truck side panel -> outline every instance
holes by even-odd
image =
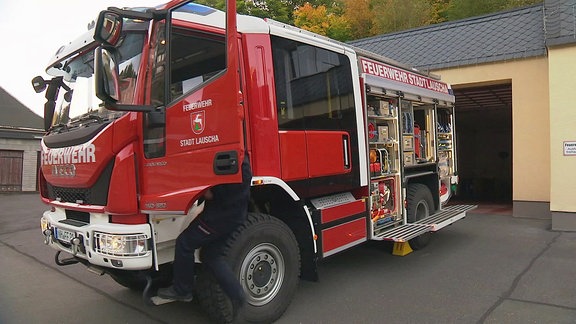
[[[278,128],[274,89],[275,85],[273,71],[270,38],[268,34],[243,34],[242,54],[244,58],[243,67],[246,91],[245,96],[247,107],[247,113],[250,146],[252,162],[252,171],[254,175],[281,177],[280,164],[272,161],[280,161],[280,153]]]

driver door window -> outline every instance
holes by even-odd
[[[225,40],[223,35],[217,35],[198,32],[175,27],[177,28],[173,28],[171,40],[171,66],[170,89],[172,101],[210,80],[226,69],[226,55]]]

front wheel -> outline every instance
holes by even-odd
[[[165,264],[160,266],[159,271],[155,271],[151,270],[147,271],[132,271],[118,270],[114,269],[109,272],[108,273],[115,282],[125,287],[138,292],[143,291],[147,284],[147,277],[150,276],[154,280],[156,285],[161,286],[165,286],[170,284],[172,280],[172,264]]]
[[[269,323],[278,319],[288,307],[295,293],[299,281],[300,257],[298,245],[294,235],[288,226],[278,219],[269,215],[258,213],[249,213],[247,221],[229,236],[221,251],[237,276],[245,294],[247,303],[243,313],[244,320],[255,323]],[[203,269],[198,275],[197,282],[197,292],[201,304],[212,319],[218,322],[225,323],[232,321],[232,309],[228,299],[207,269]]]

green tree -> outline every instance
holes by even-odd
[[[294,25],[294,11],[308,2],[314,7],[321,5],[323,5],[328,8],[339,6],[340,0],[266,0],[237,0],[237,12],[241,14],[249,15],[264,18],[270,18],[287,24]],[[199,3],[222,10],[225,8],[225,0],[198,0],[195,2]]]
[[[447,21],[446,13],[450,5],[451,0],[429,0],[429,2],[431,6],[431,11],[429,19],[428,24],[434,24],[443,22]]]
[[[542,3],[542,0],[485,0],[481,1],[473,0],[451,0],[447,13],[448,20],[457,20],[496,12],[533,4]]]
[[[373,11],[376,12],[371,32],[373,34],[379,34],[393,32],[417,27],[429,24],[432,16],[432,4],[427,0],[385,0],[383,1],[373,1]]]
[[[290,6],[285,4],[288,1],[274,0],[238,0],[236,4],[236,9],[239,14],[249,15],[264,18],[269,18],[288,23],[288,16],[291,16],[293,10]],[[197,3],[203,4],[217,9],[224,10],[226,4],[226,0],[196,0]]]

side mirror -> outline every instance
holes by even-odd
[[[36,93],[40,93],[46,90],[45,95],[47,101],[44,106],[44,127],[47,132],[50,128],[54,118],[55,108],[60,88],[62,88],[67,91],[64,95],[64,99],[68,102],[71,102],[73,90],[69,87],[63,82],[63,77],[56,77],[51,80],[44,80],[41,76],[37,76],[32,79],[32,85]]]
[[[40,93],[44,91],[46,89],[47,83],[41,76],[37,76],[32,79],[32,85],[36,93]]]
[[[118,67],[115,60],[113,50],[103,49],[102,47],[98,47],[95,51],[95,72],[96,92],[96,96],[107,104],[113,105],[120,100],[119,77]]]
[[[153,110],[155,106],[149,105],[143,105],[121,104],[120,80],[119,69],[115,57],[115,48],[103,48],[100,45],[95,51],[94,69],[95,87],[95,93],[98,98],[104,102],[107,109],[119,111],[130,111],[149,112]]]
[[[94,38],[98,43],[114,46],[116,45],[120,38],[122,31],[123,18],[119,14],[109,11],[102,11],[99,15],[98,19],[95,26]]]

